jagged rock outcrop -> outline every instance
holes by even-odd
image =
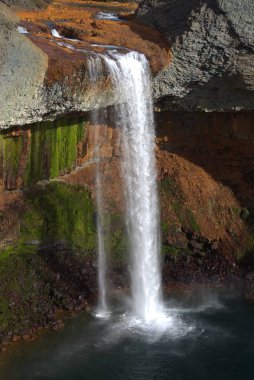
[[[197,109],[213,111],[246,109],[244,110],[254,110],[254,25],[253,21],[254,7],[254,2],[249,0],[143,0],[140,5],[137,14],[138,19],[157,28],[167,39],[172,49],[173,59],[170,65],[155,76],[154,81],[154,90],[155,96],[161,107],[169,109],[182,108],[190,110]]]

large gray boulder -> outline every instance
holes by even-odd
[[[254,110],[254,0],[145,0],[141,2],[136,16],[143,22],[154,26],[167,38],[173,53],[172,63],[154,77],[154,92],[156,100],[162,108],[171,109],[203,110],[210,111],[233,110]]]

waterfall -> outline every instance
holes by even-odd
[[[115,124],[120,129],[122,148],[122,155],[121,164],[125,187],[126,215],[126,222],[130,245],[132,293],[132,315],[146,325],[153,325],[165,320],[164,309],[161,292],[160,253],[159,211],[156,180],[156,172],[154,152],[155,144],[155,135],[149,65],[144,55],[136,52],[130,52],[120,53],[114,50],[91,59],[89,65],[90,76],[95,83],[99,73],[106,70],[109,74],[118,104],[114,106],[115,116]],[[97,224],[99,248],[98,262],[99,296],[102,308],[106,306],[105,295],[106,290],[105,279],[105,252],[100,220],[102,213],[102,191],[99,170],[96,174],[97,208],[99,216]]]
[[[100,157],[99,129],[99,125],[102,121],[99,109],[92,111],[90,120],[94,126],[95,130],[94,144],[95,148],[94,154],[96,162],[96,176],[95,180],[96,200],[96,207],[97,211],[96,220],[97,236],[98,278],[98,291],[99,289],[98,306],[96,316],[103,318],[108,317],[110,313],[107,302],[106,261],[105,241],[104,230],[104,211],[103,192],[101,182]],[[103,72],[102,61],[99,55],[90,58],[87,63],[89,77],[91,84],[95,86],[100,76]]]
[[[109,311],[107,303],[106,275],[106,261],[105,240],[103,228],[103,217],[104,213],[103,206],[103,200],[101,186],[101,174],[97,168],[96,179],[96,194],[97,216],[96,220],[97,232],[97,236],[98,258],[98,280],[99,296],[97,316],[100,317],[105,317],[109,315]]]
[[[116,120],[121,132],[123,149],[122,169],[125,185],[126,213],[126,220],[130,243],[132,265],[131,269],[132,289],[132,305],[134,315],[149,325],[162,318],[164,314],[161,292],[161,280],[159,256],[160,251],[159,212],[156,181],[156,173],[154,152],[155,144],[155,137],[149,65],[144,55],[134,52],[129,52],[125,54],[120,54],[116,52],[110,52],[104,59],[111,76],[114,88],[120,100],[119,104],[115,106]]]

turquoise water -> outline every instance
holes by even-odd
[[[33,380],[37,379],[72,380],[128,380],[186,380],[213,379],[248,380],[254,378],[254,306],[235,296],[226,291],[204,291],[184,292],[170,297],[167,306],[173,322],[165,331],[158,329],[154,331],[146,330],[122,312],[129,300],[122,298],[114,302],[114,312],[109,320],[99,320],[88,314],[82,313],[77,317],[67,320],[64,328],[57,331],[50,331],[44,334],[37,342],[21,343],[12,347],[8,354],[3,355],[4,359],[0,368],[0,378],[5,380]]]

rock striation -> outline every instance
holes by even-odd
[[[158,73],[154,79],[154,96],[163,109],[177,109],[215,111],[242,110],[254,110],[254,26],[253,21],[254,5],[253,0],[145,0],[140,3],[137,13],[137,18],[147,24],[155,26],[167,39],[171,47],[173,56],[172,63]]]

